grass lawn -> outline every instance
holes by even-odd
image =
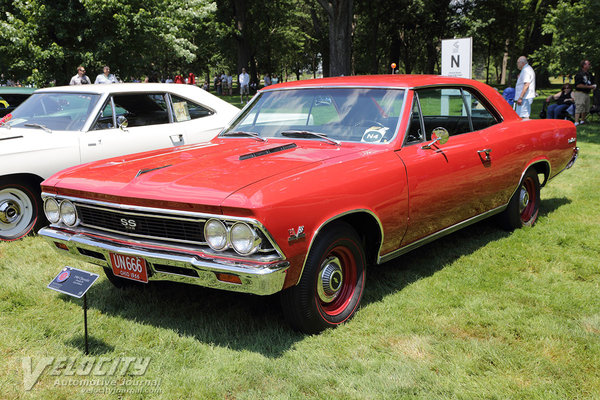
[[[30,392],[24,390],[24,357],[31,357],[33,370],[47,357],[66,357],[66,364],[84,365],[82,302],[45,288],[62,266],[69,265],[101,273],[101,269],[59,255],[37,236],[10,243],[0,243],[0,375],[0,399],[80,399],[92,397],[86,391],[113,391],[119,394],[97,394],[97,398],[324,399],[399,399],[403,398],[510,399],[567,399],[600,397],[600,167],[600,123],[592,122],[578,128],[581,155],[574,167],[558,176],[543,189],[540,215],[537,226],[508,233],[497,228],[492,221],[483,221],[369,271],[363,304],[353,321],[313,337],[292,332],[285,323],[276,296],[258,297],[172,284],[154,284],[144,290],[114,288],[102,274],[88,294],[91,362],[118,362],[120,357],[150,357],[150,362],[143,376],[105,372],[106,368],[88,376],[69,375],[55,363],[44,370]]]

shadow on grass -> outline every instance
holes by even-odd
[[[90,289],[88,296],[88,306],[106,314],[171,331],[182,337],[191,337],[198,341],[240,351],[251,351],[270,358],[280,357],[306,336],[291,330],[284,318],[277,295],[263,297],[216,290],[168,282],[155,282],[143,288],[117,289],[104,278]],[[471,226],[438,240],[382,265],[371,267],[368,275],[363,304],[379,301],[387,295],[401,290],[408,285],[432,274],[462,256],[470,254],[491,242],[509,236],[510,232],[503,231],[490,219]],[[568,203],[568,199],[556,198],[544,200],[541,213],[545,215]],[[102,342],[99,347],[110,351],[110,345]],[[74,341],[78,348],[83,348],[83,344],[78,341]],[[101,336],[103,332],[94,332]]]
[[[103,340],[96,337],[88,334],[88,347],[90,356],[96,356],[112,352],[114,351],[114,346],[110,345]],[[84,353],[85,347],[85,338],[83,334],[80,334],[65,342],[68,345]],[[83,325],[82,328],[83,331]]]

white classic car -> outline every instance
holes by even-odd
[[[187,85],[149,83],[145,84],[132,83],[127,84],[67,86],[39,89],[26,101],[11,113],[0,119],[0,240],[13,240],[22,237],[45,222],[42,208],[39,185],[45,179],[56,172],[66,168],[91,161],[143,151],[206,141],[212,139],[238,113],[239,109],[195,86]]]

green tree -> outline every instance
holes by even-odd
[[[600,25],[596,16],[597,11],[600,10],[600,0],[589,0],[571,1],[561,0],[554,9],[547,14],[542,29],[545,34],[551,35],[551,43],[543,46],[534,52],[536,59],[547,65],[550,72],[556,75],[574,75],[580,68],[580,61],[585,58],[590,59],[596,67],[600,62]]]

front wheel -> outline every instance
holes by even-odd
[[[39,191],[32,185],[21,183],[11,183],[4,181],[0,181],[0,240],[16,240],[26,235],[39,226],[38,221],[43,220],[40,216],[41,212],[41,199]]]
[[[499,215],[500,224],[506,229],[511,230],[527,226],[533,226],[537,220],[540,202],[540,185],[537,172],[534,168],[530,168],[526,172],[521,181],[519,187],[512,197],[505,211]]]
[[[355,313],[360,303],[364,289],[366,266],[364,250],[359,237],[352,227],[344,223],[337,223],[319,234],[308,256],[300,282],[296,286],[286,289],[281,295],[281,302],[286,318],[293,328],[308,334],[318,333],[327,328],[336,326],[351,318]]]

